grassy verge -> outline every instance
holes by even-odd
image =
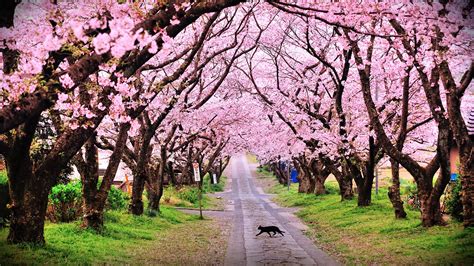
[[[216,233],[214,222],[209,220],[199,221],[197,216],[185,214],[170,208],[163,207],[161,215],[153,218],[145,216],[134,216],[119,212],[106,212],[106,227],[103,233],[99,234],[79,228],[79,222],[58,224],[48,223],[45,228],[46,245],[42,247],[27,245],[6,245],[6,238],[9,229],[0,229],[0,265],[19,264],[122,264],[138,263],[146,264],[159,262],[169,264],[177,264],[181,261],[176,251],[190,257],[200,252],[200,256],[196,257],[196,262],[206,264],[210,262],[206,257],[214,255],[214,262],[223,261],[223,252],[216,251],[211,242],[206,240],[208,236],[216,238],[219,243],[226,240]],[[180,249],[172,250],[166,247],[171,243],[180,243]]]
[[[192,224],[185,223],[178,225],[172,230],[165,230],[157,236],[157,245],[152,249],[140,249],[137,254],[136,258],[132,264],[161,265],[223,265],[224,263],[228,237],[230,230],[229,224],[219,220],[205,220],[193,221]]]
[[[385,188],[381,188],[379,196],[373,195],[372,205],[364,208],[357,207],[356,199],[349,201],[341,202],[336,183],[330,181],[327,185],[331,193],[321,196],[302,194],[297,193],[297,184],[293,184],[289,193],[284,186],[279,185],[275,182],[269,192],[277,194],[274,200],[284,206],[302,208],[296,213],[310,228],[308,235],[330,253],[340,258],[342,262],[349,264],[461,264],[472,265],[474,261],[474,230],[470,229],[464,230],[461,224],[451,220],[448,226],[427,228],[421,227],[419,211],[407,210],[409,218],[402,220],[396,220]],[[271,174],[261,170],[258,176],[271,178]]]
[[[196,186],[185,186],[178,189],[171,186],[165,188],[161,203],[165,205],[188,208],[199,208],[199,188]],[[202,187],[203,191],[203,196],[202,201],[203,209],[224,209],[224,202],[222,198],[214,197],[212,194],[216,192],[220,192],[224,191],[226,181],[226,177],[222,176],[219,184],[211,184],[209,175],[204,176]]]

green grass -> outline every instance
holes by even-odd
[[[55,224],[47,223],[45,227],[45,233],[46,245],[42,247],[29,245],[7,245],[6,240],[8,228],[0,230],[0,265],[10,264],[104,264],[131,263],[138,249],[151,248],[157,237],[157,233],[172,230],[184,223],[197,221],[197,216],[185,214],[167,207],[162,207],[160,217],[135,216],[116,211],[106,212],[105,230],[99,234],[79,227],[80,222]]]
[[[474,229],[464,229],[460,223],[451,220],[448,226],[427,228],[421,226],[419,211],[407,210],[408,219],[396,220],[388,197],[386,188],[381,188],[378,197],[373,193],[372,205],[368,207],[357,207],[357,199],[341,202],[338,194],[337,183],[330,182],[326,185],[332,193],[326,195],[318,196],[311,194],[297,194],[297,184],[293,185],[288,193],[286,186],[276,185],[269,192],[277,194],[275,201],[284,206],[301,208],[296,214],[312,229],[307,233],[329,252],[340,258],[342,262],[349,264],[461,264],[472,265],[474,261]]]
[[[265,165],[257,167],[257,173],[261,173],[263,176],[268,177],[274,177],[273,173],[270,170],[267,165]]]

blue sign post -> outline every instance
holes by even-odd
[[[458,174],[456,173],[452,173],[451,172],[450,181],[454,181],[453,182],[457,180],[458,176]]]
[[[291,182],[296,183],[298,183],[298,178],[297,180],[298,173],[296,169],[294,168],[292,169],[291,170]]]

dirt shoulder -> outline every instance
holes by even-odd
[[[140,250],[135,254],[133,262],[137,264],[177,265],[223,265],[226,251],[228,237],[230,231],[227,225],[228,224],[224,219],[213,217],[215,218],[196,221],[179,225],[172,230],[159,232],[156,239],[152,244],[145,248]]]

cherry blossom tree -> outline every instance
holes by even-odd
[[[356,37],[363,40],[364,51],[366,58],[382,57],[381,64],[376,64],[369,59],[368,70],[377,71],[378,76],[383,75],[388,78],[375,79],[373,74],[367,78],[375,87],[379,83],[384,84],[385,90],[389,93],[384,93],[386,103],[379,101],[376,110],[380,113],[392,110],[398,105],[390,104],[392,102],[399,102],[402,97],[401,91],[397,91],[397,86],[395,82],[403,83],[410,82],[410,71],[413,61],[407,61],[406,54],[396,52],[397,42],[402,46],[404,32],[393,30],[393,12],[389,6],[376,4],[368,8],[360,8],[351,9],[346,6],[334,4],[327,8],[317,9],[306,6],[300,6],[271,0],[270,4],[286,12],[334,26],[334,39],[342,51],[347,50],[339,56],[346,59],[346,72],[343,66],[335,66],[328,62],[325,54],[316,50],[320,49],[324,52],[328,51],[327,46],[318,44],[316,49],[307,41],[307,48],[312,56],[316,57],[326,68],[330,69],[331,77],[328,81],[333,81],[336,88],[335,99],[335,108],[339,124],[339,131],[342,142],[337,151],[342,157],[342,161],[346,166],[340,169],[348,169],[347,173],[354,176],[360,192],[363,187],[368,193],[359,194],[359,201],[364,194],[369,195],[372,184],[375,158],[381,158],[381,154],[377,152],[383,145],[384,151],[392,157],[391,153],[386,150],[388,142],[382,143],[380,137],[373,134],[366,135],[369,140],[369,155],[364,157],[369,159],[368,164],[362,162],[363,167],[359,170],[353,166],[361,165],[362,159],[355,151],[367,148],[367,141],[362,139],[360,147],[354,146],[358,139],[348,138],[347,130],[354,129],[358,126],[366,127],[369,131],[373,131],[373,126],[362,109],[361,116],[355,116],[359,123],[347,127],[347,113],[342,109],[351,105],[340,100],[344,87],[352,87],[357,91],[361,83],[357,79],[357,74],[353,71],[357,68],[351,68],[351,54],[354,54],[356,66],[357,59],[361,57],[360,53],[353,44]],[[435,223],[439,220],[439,198],[447,182],[449,160],[446,155],[451,145],[449,141],[449,129],[448,120],[436,113],[441,111],[443,107],[439,95],[439,91],[428,90],[430,84],[422,76],[421,81],[416,80],[415,87],[423,90],[426,95],[424,100],[430,110],[435,110],[432,115],[438,126],[437,154],[426,168],[427,174],[432,176],[440,166],[442,170],[442,176],[435,189],[430,188],[431,185],[423,183],[421,178],[415,178],[419,185],[420,197],[432,203],[426,203],[427,208],[422,208],[424,224],[428,226]],[[424,24],[431,19],[433,10],[440,9],[436,25],[445,27],[446,22],[453,23],[443,19],[442,13],[447,11],[446,7],[440,5],[432,7],[426,6],[421,8],[417,5],[413,5],[406,3],[394,8],[402,8],[406,15],[404,20],[409,21],[414,17]],[[405,138],[408,133],[419,139],[419,128],[430,121],[432,117],[425,115],[417,115],[419,120],[413,120],[408,131],[406,125],[399,133],[397,142],[398,150],[402,149]],[[397,177],[392,191],[394,206],[398,206],[396,212],[403,216],[400,206],[399,193],[399,189],[396,184]],[[379,129],[386,128],[392,124],[391,122],[403,119],[392,115],[386,115],[380,123]],[[263,94],[262,99],[269,104],[279,101],[272,100],[266,93],[261,93],[262,88],[256,90],[258,94]],[[462,31],[455,42],[462,45],[466,34]],[[297,38],[299,34],[304,36],[304,29],[297,31],[294,26],[291,30]],[[361,102],[361,95],[351,94],[354,103]],[[464,80],[469,80],[469,72],[466,72],[462,87],[469,83]],[[245,71],[252,80],[254,85],[258,82],[250,75],[252,71]],[[292,109],[285,105],[282,109],[288,113]],[[405,146],[404,153],[414,149],[409,146]],[[466,27],[465,22],[460,21],[460,29]],[[327,53],[331,56],[338,53],[333,50]],[[414,85],[405,85],[405,92]],[[371,201],[369,197],[369,201],[359,202],[360,205],[364,205]],[[394,137],[389,135],[387,139],[391,141],[395,141]],[[278,80],[278,67],[280,64],[276,64],[276,75]],[[420,106],[418,102],[409,101],[415,106]],[[391,129],[391,133],[396,136],[397,130]],[[405,78],[396,73],[407,73]],[[382,22],[382,27],[376,26],[378,22]],[[281,82],[275,81],[277,89]],[[286,118],[285,122],[290,125],[291,121]],[[320,32],[324,26],[315,29]],[[410,25],[415,28],[421,24]],[[387,86],[387,82],[392,82],[391,86]],[[351,111],[360,110],[360,108],[351,109]],[[377,9],[387,12],[373,11]],[[362,67],[358,66],[358,74]],[[428,31],[427,36],[433,36]],[[408,115],[407,111],[401,117]],[[395,52],[391,53],[390,49],[394,49]],[[386,20],[380,16],[387,16]],[[293,124],[292,129],[297,129]],[[398,165],[393,168],[398,170]],[[368,12],[373,16],[367,16]],[[393,60],[392,64],[387,60]],[[376,47],[372,44],[376,42]],[[457,12],[453,9],[452,13]],[[433,196],[429,195],[433,192]]]
[[[161,4],[154,6],[137,6],[133,8],[133,4],[120,4],[107,1],[78,6],[68,3],[51,4],[46,1],[34,6],[28,3],[20,4],[15,10],[15,21],[3,24],[11,28],[2,28],[3,43],[2,48],[3,69],[2,74],[2,99],[0,115],[1,133],[0,151],[4,156],[6,161],[12,197],[12,216],[9,239],[11,243],[26,242],[43,243],[44,214],[49,190],[59,173],[95,131],[102,120],[109,113],[127,123],[130,112],[140,113],[143,105],[133,105],[133,85],[135,72],[159,51],[167,48],[166,43],[205,13],[218,11],[239,2],[228,1],[202,2],[190,4],[185,2]],[[33,164],[28,155],[40,114],[47,109],[62,111],[69,108],[73,111],[65,121],[69,127],[60,132],[49,153],[38,163]],[[124,124],[122,131],[127,131],[128,125]],[[123,106],[124,101],[130,105]]]

